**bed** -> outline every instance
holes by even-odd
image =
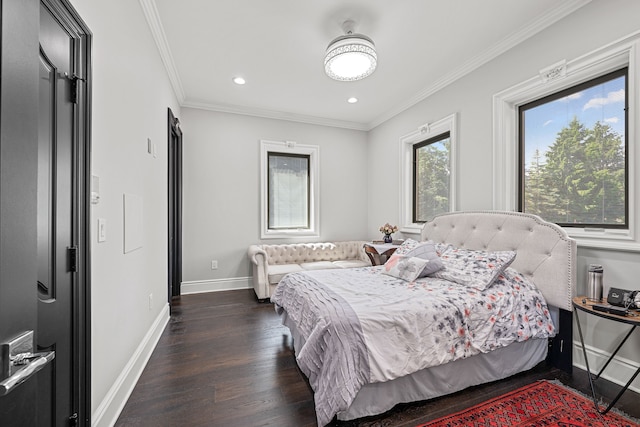
[[[423,400],[455,392],[473,385],[498,380],[532,368],[547,357],[550,339],[559,333],[559,316],[571,312],[575,281],[576,244],[561,228],[534,215],[512,212],[457,212],[441,215],[424,225],[419,243],[398,249],[399,254],[384,266],[294,273],[283,277],[271,299],[277,312],[291,332],[297,363],[313,388],[318,426],[324,426],[334,418],[348,420],[383,413],[399,403]],[[414,275],[423,268],[437,270],[424,277]]]

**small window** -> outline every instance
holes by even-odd
[[[261,148],[261,172],[260,176],[261,190],[261,239],[318,236],[319,211],[318,196],[318,172],[319,146],[305,145],[290,141],[271,141],[261,140],[260,144]]]
[[[447,132],[413,145],[413,223],[423,223],[431,219],[435,216],[449,211],[450,205],[450,133]]]
[[[274,152],[268,152],[268,230],[305,229],[310,229],[310,155],[291,154]]]
[[[624,68],[523,105],[519,107],[519,210],[539,215],[549,221],[555,222],[564,227],[618,228],[628,229],[628,211],[627,116],[627,81],[628,69]]]
[[[425,222],[440,214],[456,210],[456,200],[457,164],[456,160],[457,142],[456,114],[452,114],[439,120],[419,126],[416,130],[400,138],[401,166],[400,216],[402,223],[401,232],[408,234],[420,234]]]

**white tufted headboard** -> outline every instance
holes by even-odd
[[[568,236],[564,230],[555,224],[547,222],[538,216],[516,212],[484,211],[454,212],[441,215],[426,223],[422,230],[422,240],[429,240],[439,243],[448,243],[461,248],[495,251],[500,250],[514,250],[518,253],[511,266],[534,282],[544,295],[548,304],[568,311],[572,311],[572,300],[576,286],[576,241]]]

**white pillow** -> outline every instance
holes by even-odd
[[[429,261],[419,276],[420,277],[424,277],[432,274],[443,269],[444,265],[439,256],[432,242],[423,242],[413,249],[408,252],[405,256],[417,257],[423,259],[425,259]]]
[[[417,279],[425,267],[430,262],[429,260],[401,255],[397,255],[394,253],[384,265],[383,273],[392,276],[411,282]]]

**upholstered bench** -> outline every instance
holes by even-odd
[[[248,254],[253,266],[253,284],[258,299],[262,300],[270,298],[273,290],[283,276],[289,273],[301,271],[336,268],[347,268],[372,266],[364,250],[365,241],[340,241],[334,242],[261,245],[251,245],[248,250]]]

